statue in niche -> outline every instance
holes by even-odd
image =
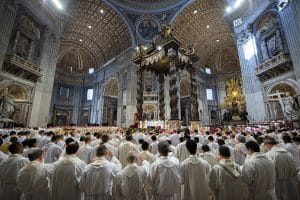
[[[269,52],[270,55],[275,56],[279,53],[278,48],[278,42],[276,38],[276,36],[273,36],[272,38],[268,40],[267,44]]]
[[[258,33],[263,34],[270,30],[278,21],[275,15],[274,14],[270,14],[266,16],[262,21],[259,26]]]
[[[283,99],[284,111],[286,115],[287,118],[293,120],[300,120],[300,108],[298,103],[294,97],[288,92],[286,94],[287,97]]]
[[[162,30],[160,34],[161,34],[162,38],[167,39],[168,39],[172,38],[173,34],[172,36],[172,28],[165,23],[162,25]]]
[[[26,59],[26,56],[29,45],[29,43],[28,39],[24,38],[26,37],[21,37],[19,41],[18,42],[16,49],[16,55],[22,58]]]
[[[7,89],[6,87],[0,94],[0,117],[6,119],[8,118],[9,119],[14,112],[15,110],[15,105],[14,101],[9,95],[8,87]]]
[[[22,25],[34,35],[35,35],[38,40],[40,39],[40,31],[38,27],[35,22],[26,16],[24,15],[23,14],[20,18],[20,20],[22,23]]]

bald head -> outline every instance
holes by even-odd
[[[136,151],[130,151],[128,154],[127,159],[128,163],[133,163],[137,162],[137,158],[138,156]]]

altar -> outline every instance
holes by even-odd
[[[166,122],[163,120],[147,120],[143,121],[140,121],[139,128],[149,129],[153,128],[154,129],[165,129],[166,125]]]
[[[164,22],[160,33],[151,43],[138,46],[136,54],[132,61],[136,64],[137,89],[136,92],[136,101],[137,119],[141,128],[157,128],[172,129],[176,130],[181,128],[181,120],[179,106],[179,97],[178,86],[180,83],[178,76],[181,72],[183,70],[187,71],[189,77],[191,94],[190,97],[190,121],[199,121],[199,110],[197,89],[196,70],[195,66],[192,65],[200,59],[195,55],[194,44],[189,44],[184,47],[180,41],[173,35],[171,27]],[[157,95],[153,98],[144,92],[145,86],[145,76],[148,72],[156,75],[158,83]],[[158,113],[157,120],[155,118],[151,117],[146,120],[144,119],[145,113]],[[144,108],[155,101],[155,109],[151,109],[151,112],[149,112]],[[168,80],[169,91],[165,91],[165,84]],[[169,109],[166,109],[166,104],[168,104]]]

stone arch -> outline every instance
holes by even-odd
[[[19,124],[19,126],[26,126],[28,119],[28,114],[31,108],[31,92],[32,92],[30,87],[27,87],[17,82],[9,80],[4,80],[0,82],[0,94],[2,94],[4,89],[8,88],[8,96],[13,100],[14,104],[14,109],[13,113],[9,114],[8,118],[12,119],[15,122]]]
[[[118,79],[114,77],[113,77],[106,81],[106,82],[103,87],[103,96],[102,121],[102,125],[105,126],[116,126],[117,124],[118,103],[119,99],[118,97],[119,91],[119,86]]]
[[[299,89],[297,85],[296,81],[289,79],[283,81],[279,81],[272,85],[267,89],[267,93],[268,95],[274,93],[276,93],[276,89],[277,90],[280,92],[288,92],[286,91],[292,92],[293,95],[299,95],[300,93]]]
[[[119,86],[118,79],[113,77],[113,78],[110,79],[105,83],[104,88],[104,96],[118,97]]]
[[[19,83],[7,80],[5,80],[0,82],[0,95],[6,87],[7,89],[8,87],[8,95],[15,100],[20,101],[30,101],[30,93],[29,89],[20,84]]]
[[[295,80],[291,79],[287,79],[285,80],[279,81],[273,84],[266,89],[266,93],[268,98],[268,102],[266,104],[267,109],[269,118],[270,120],[274,120],[285,119],[286,117],[285,113],[284,112],[284,106],[282,102],[283,101],[279,99],[279,94],[282,99],[283,99],[287,97],[286,93],[290,93],[292,96],[297,97],[298,101],[299,101],[299,89]]]

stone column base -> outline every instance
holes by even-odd
[[[166,129],[169,129],[176,130],[181,128],[181,121],[179,120],[170,120],[166,122]]]
[[[201,125],[201,121],[190,121],[191,126],[190,124],[190,130],[195,131],[193,130],[197,130],[200,131]]]

